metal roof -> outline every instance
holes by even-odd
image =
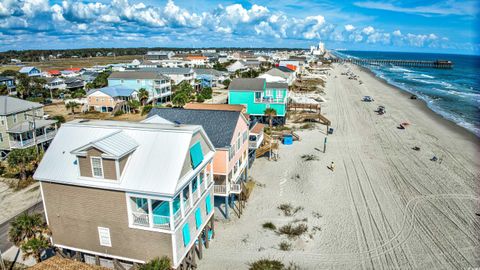
[[[104,137],[91,142],[83,146],[76,150],[71,151],[74,154],[80,154],[84,151],[92,147],[96,148],[110,155],[104,155],[107,157],[120,158],[133,151],[138,147],[138,143],[133,139],[122,131],[118,131],[108,135]]]
[[[153,108],[148,115],[147,119],[153,116],[158,116],[171,122],[178,122],[182,124],[193,125],[201,125],[216,148],[226,148],[230,147],[234,135],[235,129],[241,115],[241,111],[210,110],[200,110],[176,108]]]
[[[200,126],[187,125],[177,126],[170,124],[162,124],[116,121],[88,120],[74,120],[61,126],[38,167],[33,178],[40,181],[46,181],[65,184],[112,190],[169,196],[175,196],[181,189],[198,172],[191,170],[182,175],[183,166],[189,151],[192,136],[198,132],[202,133],[210,150],[208,153],[204,153],[205,158],[201,167],[207,163],[214,156],[214,148],[203,130]],[[120,132],[125,136],[138,144],[137,148],[130,154],[120,179],[113,181],[80,176],[76,155],[71,152],[90,143],[99,141]],[[119,141],[114,143],[110,141],[106,143],[110,146],[121,142]],[[115,141],[121,137],[115,137]]]
[[[291,72],[287,72],[284,70],[277,68],[273,68],[264,73],[265,74],[270,74],[268,75],[283,77],[281,78],[288,79],[290,76]]]
[[[261,91],[264,89],[266,81],[264,78],[236,78],[238,79],[233,79],[229,86],[228,90],[230,91],[234,90],[238,91],[239,90],[245,90],[250,91],[252,90]]]
[[[113,72],[109,77],[109,79],[142,79],[161,80],[170,80],[169,78],[157,72],[149,71],[127,71],[123,72]]]
[[[101,88],[95,89],[93,89],[87,92],[87,96],[99,91],[103,93],[112,97],[117,97],[121,96],[124,97],[128,97],[132,95],[136,90],[132,88],[128,88],[123,86],[124,85],[119,85],[115,86],[109,86]]]
[[[0,96],[0,115],[8,115],[16,113],[30,110],[35,108],[39,108],[43,107],[43,105],[39,103],[32,102],[20,99],[7,96]]]

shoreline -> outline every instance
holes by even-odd
[[[464,127],[458,124],[453,121],[446,118],[442,115],[429,108],[426,101],[422,99],[411,100],[411,101],[419,103],[417,107],[424,113],[450,130],[460,135],[466,139],[473,142],[478,144],[480,142],[480,138],[476,134]],[[371,76],[374,79],[378,81],[387,87],[393,89],[406,98],[410,99],[411,93],[399,87],[389,83],[386,79],[378,77],[374,72],[367,68],[362,66],[348,63],[348,66],[355,67]]]

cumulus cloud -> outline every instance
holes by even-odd
[[[250,40],[256,36],[257,40],[270,44],[271,38],[308,42],[316,40],[341,42],[379,44],[396,44],[412,46],[432,46],[446,40],[434,33],[404,34],[399,30],[387,32],[370,25],[348,24],[338,26],[328,21],[321,13],[299,18],[294,15],[272,10],[265,6],[254,4],[248,8],[241,4],[221,5],[210,11],[195,13],[176,4],[173,0],[169,0],[163,5],[151,5],[140,2],[134,3],[127,0],[113,0],[109,2],[97,0],[87,2],[67,0],[50,4],[48,0],[1,0],[0,5],[0,31],[2,35],[1,49],[16,43],[23,44],[20,40],[35,40],[35,44],[41,45],[42,40],[63,43],[83,41],[96,46],[124,40],[133,45],[144,45],[144,41],[154,42],[189,41],[194,43],[195,39],[202,40],[206,34],[210,40],[221,42],[225,40]]]
[[[353,25],[349,24],[348,24],[344,26],[344,29],[348,32],[350,32],[356,29],[355,28]]]

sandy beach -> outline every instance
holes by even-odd
[[[269,161],[264,158],[257,159],[249,174],[257,184],[242,217],[216,223],[216,237],[199,262],[199,269],[248,269],[248,263],[261,258],[277,259],[287,263],[292,262],[302,269],[462,269],[480,266],[480,217],[475,213],[480,213],[479,177],[480,159],[479,139],[464,129],[442,118],[429,110],[421,100],[410,100],[410,95],[383,82],[364,70],[352,65],[335,65],[327,79],[322,113],[331,120],[334,134],[328,136],[327,151],[323,153],[325,126],[319,125],[313,130],[298,131],[302,140],[289,146],[281,145],[279,161]],[[305,224],[309,228],[302,236],[290,239],[274,231],[262,228],[265,222],[271,222],[278,228],[287,224]],[[277,208],[282,203],[289,203],[294,207],[300,207],[294,215],[287,216]],[[353,71],[363,83],[348,78],[340,73]],[[375,111],[380,104],[386,107],[386,115],[378,115]],[[360,101],[365,94],[374,97],[375,101],[369,103]],[[291,244],[290,250],[284,251],[278,247],[281,242]],[[410,124],[403,130],[396,128],[403,121]],[[334,172],[326,168],[333,160],[336,164]],[[306,160],[303,155],[312,155],[312,160]],[[430,160],[435,155],[438,161]],[[421,151],[413,150],[417,146]]]

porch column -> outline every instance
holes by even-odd
[[[185,217],[184,203],[183,190],[182,191],[180,194],[180,207],[182,218]]]
[[[192,182],[190,182],[189,185],[189,195],[190,201],[190,205],[193,209],[193,197],[192,186]]]
[[[152,228],[153,226],[153,213],[151,199],[147,199],[148,207],[148,211],[149,227]]]
[[[170,228],[173,229],[175,225],[174,220],[175,216],[174,218],[173,205],[173,201],[169,201],[169,206],[170,220],[169,218],[170,224]]]
[[[229,206],[228,193],[226,197],[225,195],[225,214],[226,218],[229,218]]]
[[[20,140],[22,147],[23,145],[23,135],[24,134],[20,133]]]

